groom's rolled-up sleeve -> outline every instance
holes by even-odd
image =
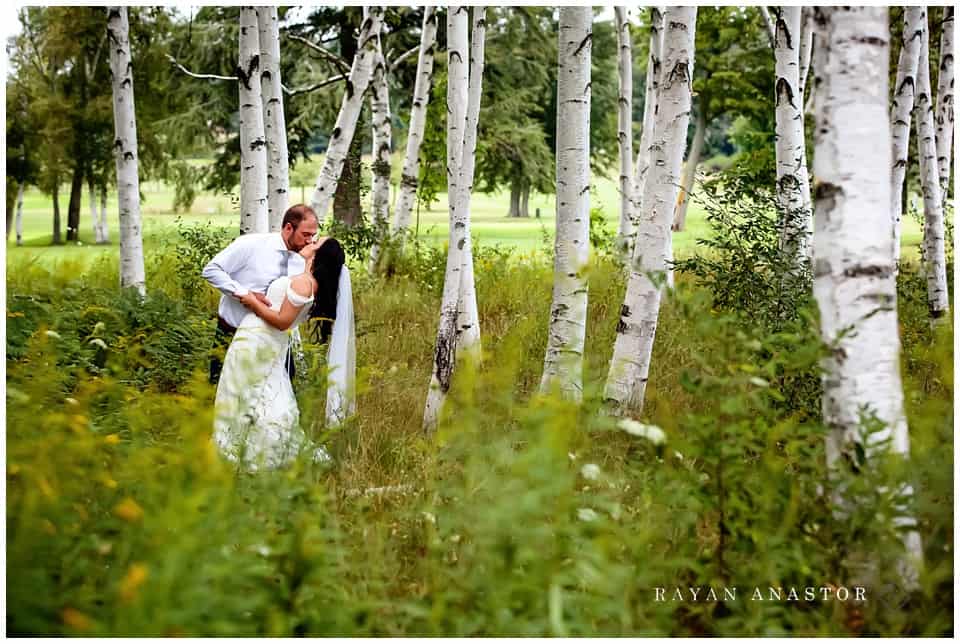
[[[214,287],[226,295],[239,297],[248,293],[248,289],[237,282],[232,276],[242,268],[246,260],[250,250],[242,236],[219,253],[205,266],[202,272],[202,277]]]

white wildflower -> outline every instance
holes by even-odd
[[[94,338],[89,341],[89,344],[105,349],[108,348],[106,344],[102,339],[98,338]]]
[[[601,471],[598,465],[591,463],[587,463],[582,466],[581,470],[581,474],[585,479],[590,480],[598,480]]]
[[[70,405],[78,405],[78,401],[74,398],[70,397],[66,397],[68,398],[65,398],[65,402]]]
[[[576,460],[576,456],[574,453],[570,452],[568,452],[568,458],[572,461]]]
[[[674,453],[675,457],[679,460],[683,460],[684,457],[683,456],[679,451],[674,451]]]
[[[51,330],[47,330],[45,334],[46,336],[57,340],[61,339],[61,335],[55,331]]]
[[[598,517],[597,513],[593,509],[589,508],[578,508],[577,513],[578,519],[587,522],[595,521]]]
[[[661,428],[655,425],[649,425],[640,423],[631,419],[623,419],[617,424],[620,429],[634,436],[645,438],[656,444],[664,443],[666,438],[665,434]]]
[[[770,382],[762,378],[756,377],[751,377],[749,380],[750,383],[760,387],[770,387]]]
[[[432,524],[436,525],[436,519],[435,515],[429,512],[425,511],[422,513],[425,520]]]

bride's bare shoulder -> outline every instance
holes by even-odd
[[[301,296],[306,297],[313,295],[314,282],[311,276],[306,274],[302,274],[296,276],[291,279],[290,285],[294,292]]]

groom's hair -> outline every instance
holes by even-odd
[[[315,212],[310,206],[303,204],[297,204],[287,209],[282,220],[281,228],[286,226],[289,222],[292,226],[295,231],[306,216],[310,216],[319,221]]]

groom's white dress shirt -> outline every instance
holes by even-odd
[[[270,283],[283,275],[295,275],[303,272],[305,265],[302,256],[296,252],[288,251],[280,233],[248,233],[241,236],[214,257],[203,269],[202,276],[213,286],[222,292],[218,310],[219,316],[235,329],[250,311],[237,298],[251,291],[265,293]]]

